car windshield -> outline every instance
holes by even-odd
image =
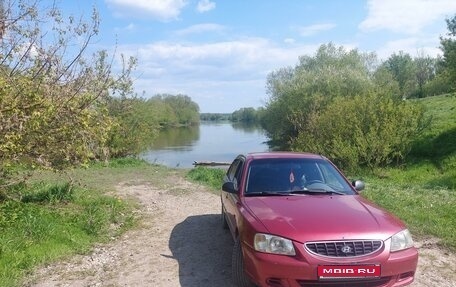
[[[261,195],[304,194],[355,194],[350,186],[341,174],[327,160],[319,159],[273,158],[275,159],[257,159],[251,162],[248,169],[247,182],[245,192],[247,196]]]

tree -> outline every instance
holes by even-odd
[[[283,68],[268,75],[267,84],[269,99],[266,105],[266,111],[262,117],[262,124],[271,138],[285,149],[290,141],[302,131],[313,113],[317,113],[336,96],[353,96],[373,88],[373,84],[371,80],[373,67],[376,62],[376,55],[368,53],[361,53],[356,50],[347,51],[342,47],[337,47],[331,43],[320,47],[314,56],[301,56],[298,65],[293,68]]]
[[[11,167],[21,164],[30,167],[43,167],[61,170],[67,167],[85,163],[90,159],[107,157],[106,146],[109,133],[115,122],[107,113],[106,101],[110,94],[119,93],[125,95],[131,92],[131,81],[129,75],[136,63],[135,59],[124,60],[123,71],[116,76],[112,74],[111,65],[113,58],[109,58],[107,51],[97,51],[89,53],[88,48],[98,31],[100,18],[94,9],[89,21],[78,20],[73,16],[64,18],[57,6],[45,2],[17,0],[19,1],[1,1],[0,18],[0,151],[0,189],[14,183],[11,177]]]
[[[428,56],[421,55],[418,57],[414,58],[415,72],[416,79],[418,87],[418,97],[424,97],[425,93],[424,89],[425,85],[435,77],[436,71],[436,59],[432,58]]]
[[[444,69],[448,76],[453,89],[456,89],[456,28],[456,15],[451,18],[447,19],[446,20],[448,30],[447,37],[440,37],[440,42],[441,46],[440,47],[443,53],[443,61],[442,61]]]
[[[247,107],[249,108],[242,108],[232,113],[232,121],[239,122],[241,122],[252,123],[257,121],[257,114],[255,109],[251,107]]]
[[[416,89],[415,66],[413,60],[409,54],[408,54],[400,50],[398,54],[394,53],[384,63],[385,68],[390,71],[394,79],[398,82],[400,93],[402,98],[408,98]]]

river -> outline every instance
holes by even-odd
[[[151,163],[161,164],[169,167],[188,168],[193,167],[193,161],[206,161],[231,162],[238,154],[252,152],[259,152],[268,151],[269,147],[266,143],[268,139],[261,128],[255,126],[249,125],[236,124],[228,122],[202,122],[199,126],[168,129],[161,132],[151,148],[141,154],[141,157]]]

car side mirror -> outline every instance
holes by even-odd
[[[365,183],[363,181],[359,180],[356,180],[352,182],[353,187],[358,191],[360,191],[364,190],[365,186]]]
[[[233,182],[229,181],[225,182],[222,186],[222,190],[229,193],[237,193],[237,189],[235,187]]]

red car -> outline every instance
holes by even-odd
[[[409,285],[414,279],[418,256],[409,232],[403,223],[395,217],[359,195],[364,186],[362,181],[349,182],[335,166],[325,157],[306,153],[273,152],[269,153],[256,153],[238,156],[230,166],[225,177],[221,195],[222,207],[222,225],[229,229],[235,241],[232,257],[232,267],[233,279],[237,286],[303,287],[307,286],[386,287]]]

